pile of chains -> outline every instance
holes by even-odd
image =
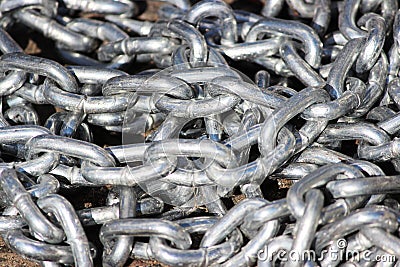
[[[128,266],[134,259],[155,261],[170,266],[305,266],[400,266],[400,202],[400,138],[400,13],[397,0],[292,0],[234,1],[231,5],[219,0],[207,0],[191,3],[187,0],[164,0],[159,5],[157,21],[139,20],[144,2],[124,0],[1,0],[0,5],[0,93],[1,97],[0,128],[0,235],[13,251],[44,266]],[[23,40],[34,39],[43,53],[39,56],[25,53]],[[248,11],[235,9],[239,4]]]

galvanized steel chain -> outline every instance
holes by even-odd
[[[125,266],[134,259],[153,260],[171,266],[305,266],[397,266],[400,262],[399,220],[400,156],[400,13],[397,0],[295,0],[235,1],[230,5],[220,0],[161,0],[157,21],[140,18],[143,2],[127,0],[1,0],[0,5],[0,97],[0,204],[0,235],[15,252],[44,266]],[[27,53],[26,43],[36,41],[40,51]]]

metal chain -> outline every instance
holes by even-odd
[[[204,0],[192,3],[187,0],[164,0],[158,11],[159,21],[139,20],[143,2],[124,0],[1,0],[0,5],[0,105],[0,234],[10,248],[23,256],[44,266],[125,266],[134,259],[153,260],[171,266],[373,266],[398,266],[400,262],[399,224],[400,220],[400,159],[400,13],[397,0],[295,0],[235,1],[231,6],[220,0]],[[43,51],[35,55],[25,53],[23,39],[35,39]],[[89,195],[95,196],[88,207],[83,203]],[[232,8],[238,5],[252,12]],[[272,187],[287,184],[289,189]],[[239,195],[245,200],[232,202]]]

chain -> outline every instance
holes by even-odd
[[[348,266],[397,266],[400,262],[399,218],[400,156],[400,13],[397,0],[295,0],[235,1],[230,5],[221,0],[203,0],[192,3],[187,0],[161,0],[157,21],[140,19],[144,2],[125,0],[0,0],[0,205],[0,235],[14,252],[44,266],[127,266],[133,259],[152,260],[170,266]],[[26,40],[35,41],[39,49],[35,54],[25,52]]]

